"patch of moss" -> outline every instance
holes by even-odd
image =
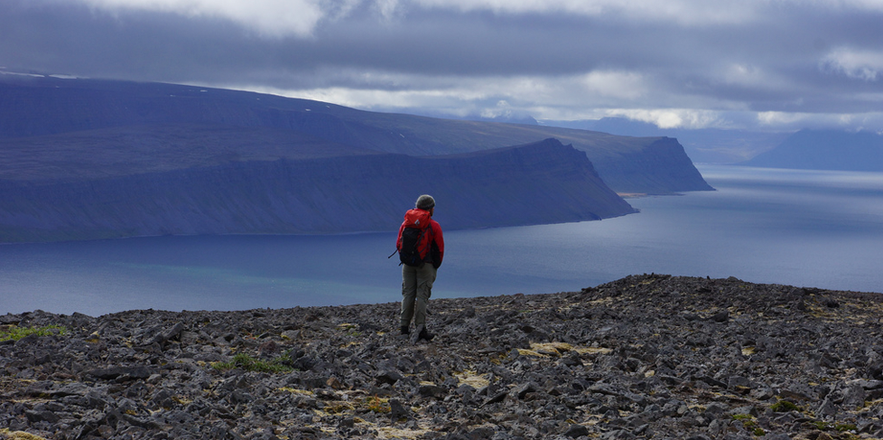
[[[775,412],[781,412],[798,411],[801,409],[797,405],[789,401],[785,400],[781,400],[770,406],[770,408]]]
[[[228,362],[216,362],[212,364],[212,367],[219,370],[228,370],[236,368],[240,368],[247,371],[273,373],[283,373],[290,372],[295,369],[288,365],[291,363],[290,352],[289,350],[278,357],[268,361],[259,360],[245,353],[238,353]]]
[[[14,325],[12,325],[0,331],[0,341],[15,340],[19,340],[27,336],[33,335],[42,336],[60,335],[62,336],[67,335],[68,331],[64,326],[51,325],[42,327],[21,327]]]
[[[337,329],[344,332],[349,336],[355,337],[359,337],[363,334],[359,330],[359,326],[356,324],[346,323],[342,323],[337,326]]]
[[[731,416],[734,420],[741,421],[744,427],[748,430],[754,430],[758,429],[757,424],[754,419],[754,417],[748,414],[735,414]]]
[[[833,428],[839,432],[855,431],[856,430],[856,426],[857,425],[845,423],[847,424],[838,424]]]

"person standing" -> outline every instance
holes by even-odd
[[[433,284],[436,279],[437,269],[441,266],[444,254],[444,241],[441,227],[432,217],[434,213],[435,201],[431,195],[420,195],[415,204],[415,208],[407,211],[398,233],[396,248],[402,259],[402,299],[400,319],[401,335],[409,335],[412,318],[418,333],[417,341],[423,340],[431,341],[434,336],[426,329],[426,311]],[[412,257],[408,257],[409,249],[403,249],[403,243],[406,247],[410,244],[416,244]]]

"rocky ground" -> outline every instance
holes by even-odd
[[[431,301],[429,322],[436,338],[428,343],[397,334],[397,303],[351,306],[217,312],[131,311],[95,317],[37,312],[0,316],[0,332],[22,327],[64,326],[45,335],[0,342],[0,438],[101,439],[338,439],[351,438],[474,439],[666,438],[679,439],[846,439],[883,437],[883,354],[881,294],[841,292],[749,283],[735,279],[710,279],[643,274],[578,292]]]

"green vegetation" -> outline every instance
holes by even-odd
[[[268,361],[259,360],[245,353],[238,353],[228,362],[216,362],[212,364],[212,367],[219,370],[228,370],[236,368],[240,368],[247,371],[274,373],[283,373],[292,371],[295,369],[289,365],[292,361],[290,355],[290,351],[287,351],[280,356]]]
[[[4,329],[0,328],[0,341],[14,340],[16,341],[31,335],[43,336],[60,335],[66,335],[69,331],[64,327],[55,325],[51,325],[42,327],[21,327],[14,325]]]
[[[758,426],[753,416],[746,414],[736,414],[732,415],[733,420],[741,421],[743,425],[747,430],[751,431],[754,436],[760,437],[766,434],[766,433],[762,428]]]
[[[798,411],[801,409],[797,405],[789,401],[785,400],[781,400],[770,406],[770,408],[775,412],[781,412]]]
[[[363,334],[358,330],[358,324],[342,323],[337,326],[337,330],[344,331],[348,336],[359,337]]]
[[[748,430],[754,431],[756,435],[756,430],[761,429],[756,425],[758,424],[754,421],[754,417],[748,414],[736,414],[732,415],[733,420],[741,421],[744,427]]]
[[[815,421],[812,423],[818,430],[825,431],[830,430],[834,430],[843,433],[856,430],[856,425],[848,423],[832,423],[821,421]]]
[[[854,431],[857,429],[856,425],[852,424],[845,423],[843,424],[837,424],[834,429],[840,432]]]

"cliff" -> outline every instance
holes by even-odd
[[[710,189],[675,139],[656,137],[628,137],[583,130],[490,122],[449,120],[416,116],[362,111],[322,102],[245,92],[168,84],[49,78],[6,78],[0,77],[0,138],[22,138],[137,125],[194,124],[276,129],[313,137],[335,144],[366,150],[417,156],[458,154],[530,143],[554,137],[585,152],[600,176],[614,190],[623,193],[666,193]]]
[[[237,151],[173,160],[180,155],[171,147],[166,151],[169,161],[150,160],[147,169],[136,173],[100,153],[87,161],[75,146],[67,145],[79,162],[53,174],[54,168],[42,162],[30,163],[4,161],[0,173],[0,242],[23,242],[92,239],[161,235],[262,233],[326,233],[389,230],[397,228],[405,211],[421,193],[432,193],[438,202],[437,219],[447,228],[477,228],[593,220],[629,214],[636,211],[602,182],[585,154],[552,138],[532,144],[460,155],[421,157],[371,152],[316,157],[290,151],[282,158],[263,161],[254,149],[231,162],[220,160]],[[137,159],[130,168],[139,167]]]
[[[603,170],[602,178],[612,188],[630,189],[628,192],[650,194],[668,194],[685,191],[705,191],[714,190],[704,180],[687,156],[679,142],[675,138],[662,137],[634,149],[621,151],[605,155],[598,155],[592,160],[596,167]]]

